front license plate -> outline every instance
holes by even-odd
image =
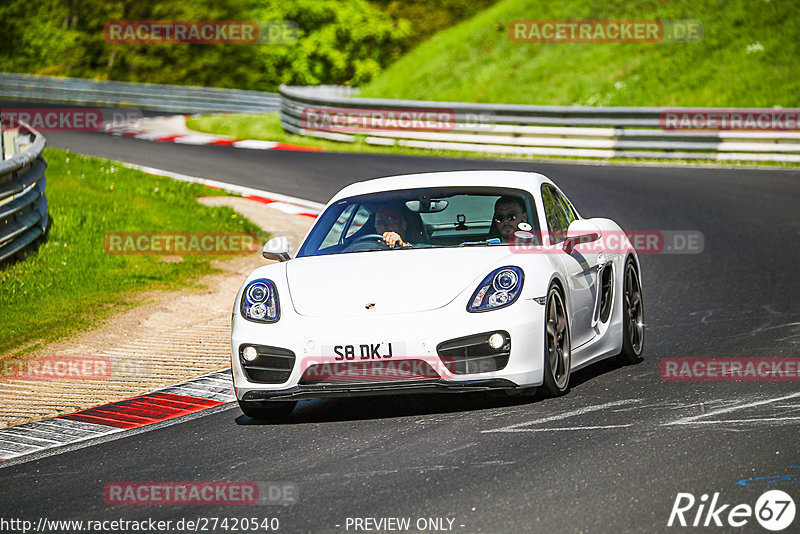
[[[400,356],[405,356],[405,343],[401,342],[384,342],[380,343],[353,344],[339,345],[324,345],[322,348],[322,357],[332,357],[337,361],[374,360],[388,359]]]

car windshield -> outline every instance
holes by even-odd
[[[319,218],[298,252],[297,257],[357,252],[423,248],[507,245],[511,229],[528,231],[535,236],[539,235],[538,221],[532,197],[528,192],[516,189],[484,187],[447,187],[414,189],[368,194],[343,199],[329,206]],[[388,230],[399,233],[404,245],[390,248],[381,236]]]

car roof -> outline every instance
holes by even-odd
[[[548,178],[541,174],[533,172],[497,170],[472,170],[470,171],[451,171],[422,173],[392,176],[373,179],[352,184],[342,189],[331,199],[330,203],[349,197],[372,193],[428,187],[469,186],[505,187],[526,190],[535,194],[539,189],[542,183],[553,183]]]

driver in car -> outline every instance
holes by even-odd
[[[496,201],[494,210],[493,223],[503,243],[508,243],[514,239],[514,232],[516,232],[520,223],[527,222],[527,214],[523,203],[520,198],[511,196],[502,196]]]
[[[401,209],[397,205],[387,203],[380,206],[377,210],[375,216],[375,225],[376,233],[381,234],[383,240],[390,248],[410,246],[410,243],[405,242],[405,237],[408,226],[408,223]]]

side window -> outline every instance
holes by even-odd
[[[569,219],[570,223],[578,218],[577,214],[574,208],[570,202],[566,198],[562,193],[559,193],[558,196],[565,209]]]
[[[356,213],[347,232],[345,237],[349,237],[351,236],[360,230],[370,217],[370,212],[363,206],[361,206]]]
[[[330,229],[319,248],[320,250],[338,244],[340,238],[347,222],[356,208],[356,204],[351,204],[346,206]]]
[[[559,243],[565,239],[569,225],[575,218],[574,214],[566,202],[556,190],[549,186],[543,184],[542,189],[542,198],[545,210],[545,214],[552,243]]]

